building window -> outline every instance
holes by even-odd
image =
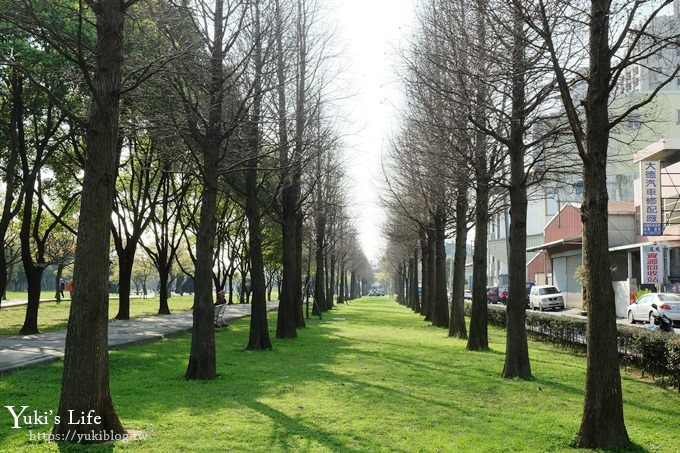
[[[630,113],[627,119],[627,126],[632,129],[639,129],[641,124],[641,120],[640,113]]]

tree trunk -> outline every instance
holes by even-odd
[[[186,379],[213,379],[216,375],[214,313],[212,284],[213,244],[216,232],[217,194],[218,172],[220,152],[222,144],[222,128],[224,89],[224,52],[223,43],[224,33],[223,12],[224,0],[216,0],[215,7],[210,76],[210,107],[206,132],[203,145],[203,184],[196,250],[195,289],[194,297],[192,339],[190,354],[186,375]]]
[[[136,250],[136,246],[124,248],[118,251],[119,267],[119,307],[118,312],[114,318],[118,320],[130,320],[130,297],[132,270],[134,262],[134,255]]]
[[[168,282],[169,282],[170,267],[166,263],[165,258],[160,258],[158,268],[160,283],[159,288],[159,306],[158,315],[167,315],[171,314],[169,307],[168,301],[170,296],[169,286]]]
[[[429,248],[427,242],[427,235],[425,230],[421,229],[420,236],[421,261],[420,300],[421,301],[420,314],[424,316],[426,321],[429,320],[429,298],[430,300],[429,293]]]
[[[336,276],[337,272],[336,267],[336,257],[334,253],[330,257],[330,265],[329,274],[330,281],[328,285],[328,290],[326,296],[326,305],[327,309],[332,309],[334,305],[334,300],[336,284]]]
[[[23,206],[21,228],[19,233],[21,246],[21,259],[28,286],[28,302],[23,326],[20,331],[20,335],[38,334],[37,324],[42,275],[45,267],[42,263],[34,263],[33,258],[31,239],[31,233],[34,222],[38,220],[34,218],[33,201],[37,178],[36,169],[29,169],[28,156],[24,153],[22,157],[22,164],[25,181],[24,208]],[[25,141],[23,127],[19,127],[18,133],[22,148]],[[40,151],[36,152],[36,166],[41,157]],[[43,254],[38,252],[37,262],[41,260]]]
[[[488,350],[488,311],[486,294],[487,276],[488,224],[489,220],[488,207],[489,203],[490,179],[487,155],[488,150],[487,139],[484,133],[478,129],[474,142],[474,166],[477,183],[475,189],[475,246],[473,254],[473,298],[471,311],[470,330],[467,346],[468,350]],[[486,41],[488,0],[476,0],[476,26],[478,38],[481,48],[481,54],[479,58],[479,67],[475,68],[480,78],[486,74]],[[485,122],[488,114],[484,106],[488,104],[488,87],[482,82],[476,88],[475,96],[477,105],[474,114],[479,121]]]
[[[326,220],[324,212],[320,212],[317,217],[316,222],[316,242],[315,257],[316,267],[314,293],[314,306],[312,312],[313,315],[320,315],[321,312],[327,310],[325,303],[325,271],[324,266],[325,256],[324,252],[325,240],[325,226]],[[322,210],[320,199],[317,209]]]
[[[266,307],[264,265],[262,253],[260,226],[259,203],[257,199],[257,172],[256,161],[252,160],[247,171],[247,186],[246,215],[248,219],[251,268],[251,283],[253,295],[251,307],[251,311],[249,341],[246,350],[272,350],[272,344],[269,336],[269,332]]]
[[[353,300],[357,297],[356,290],[356,275],[355,271],[351,271],[350,274],[349,298],[349,300]]]
[[[419,278],[418,267],[419,261],[418,248],[416,247],[413,253],[413,257],[411,267],[411,271],[410,280],[411,282],[410,287],[411,297],[413,301],[413,309],[415,313],[421,312],[421,299],[420,295],[418,291],[419,281],[418,276]]]
[[[467,344],[467,350],[488,350],[488,344],[488,312],[486,292],[487,241],[488,225],[488,201],[489,197],[488,182],[484,178],[480,178],[477,183],[476,192],[475,223],[475,236],[473,258],[473,275],[472,304],[470,320],[470,332]]]
[[[39,333],[38,326],[38,315],[40,299],[42,277],[44,268],[35,265],[32,262],[28,263],[24,263],[24,269],[26,276],[28,287],[28,301],[26,310],[24,323],[19,333],[21,335],[31,335]]]
[[[251,158],[247,163],[246,176],[246,200],[245,211],[248,222],[250,259],[251,265],[251,287],[253,295],[251,309],[249,340],[246,350],[272,350],[272,345],[269,334],[265,297],[266,285],[261,240],[260,204],[258,200],[258,186],[257,173],[260,142],[260,134],[259,130],[262,96],[261,76],[262,72],[262,51],[260,27],[260,6],[259,1],[255,1],[255,50],[254,54],[255,74],[253,85],[254,97],[250,127],[250,137],[249,150]]]
[[[453,268],[452,297],[449,330],[449,336],[467,340],[467,330],[465,320],[464,310],[465,266],[467,254],[467,219],[468,201],[466,188],[462,185],[459,185],[456,197],[456,229],[455,248]]]
[[[18,69],[13,68],[9,77],[12,100],[12,108],[10,113],[9,154],[6,158],[5,169],[5,179],[3,211],[0,220],[0,305],[6,294],[8,278],[8,267],[5,243],[6,236],[13,219],[19,211],[21,204],[21,197],[15,207],[12,206],[15,199],[17,176],[16,168],[19,161],[18,157],[20,152],[25,152],[25,144],[23,137],[23,78]]]
[[[301,280],[302,282],[303,260],[303,215],[300,207],[296,205],[295,222],[295,279],[294,284],[295,296],[294,300],[296,305],[295,312],[295,318],[296,328],[305,328],[305,318],[303,312],[303,298]],[[300,177],[299,170],[296,170],[296,182],[295,186],[296,194],[296,200],[300,200],[301,196]],[[296,163],[296,167],[300,167]]]
[[[345,293],[344,289],[346,276],[344,260],[342,258],[339,266],[338,279],[338,289],[337,304],[344,304],[345,300]]]
[[[502,376],[506,378],[518,378],[528,379],[532,377],[528,348],[526,328],[526,245],[527,197],[525,166],[525,147],[524,143],[525,115],[525,75],[526,71],[525,54],[526,39],[521,14],[516,5],[513,9],[514,32],[513,37],[513,69],[512,112],[509,153],[510,163],[510,219],[508,268],[509,284],[506,311],[506,354]]]
[[[58,415],[61,422],[54,425],[53,434],[64,440],[72,434],[121,434],[125,431],[114,409],[109,386],[108,327],[108,285],[110,232],[116,173],[116,153],[118,149],[118,130],[125,5],[119,0],[102,0],[88,3],[96,15],[97,41],[95,52],[95,69],[92,82],[93,90],[86,140],[86,153],[79,225],[74,267],[75,288],[71,305],[65,345],[64,367]],[[97,415],[89,422],[74,425],[68,422],[70,413]]]
[[[433,300],[434,304],[433,313],[432,324],[437,327],[444,327],[448,328],[449,324],[448,309],[447,284],[446,259],[445,239],[446,217],[443,207],[439,206],[434,217],[434,228],[435,270],[435,292]]]
[[[231,305],[233,304],[233,283],[234,275],[235,271],[233,271],[228,274],[228,285],[229,293],[228,304]]]
[[[585,103],[586,119],[586,150],[583,156],[584,195],[581,210],[583,226],[583,265],[587,270],[585,284],[588,310],[587,349],[587,366],[583,416],[576,441],[577,445],[583,448],[626,448],[631,445],[624,421],[621,381],[618,354],[614,295],[611,279],[608,245],[608,196],[606,182],[606,171],[609,129],[608,107],[611,55],[608,43],[610,2],[603,0],[595,0],[591,2],[589,85]]]
[[[296,219],[295,215],[297,207],[296,191],[291,182],[291,163],[289,158],[288,121],[287,112],[286,85],[283,38],[284,31],[283,22],[283,15],[279,0],[275,0],[276,57],[277,91],[277,128],[280,152],[279,163],[283,171],[283,186],[281,192],[281,206],[282,250],[283,256],[282,279],[279,296],[279,307],[277,315],[277,322],[276,339],[297,338],[296,321],[296,312],[297,306],[295,285],[299,285],[300,280],[296,280]]]
[[[257,198],[257,173],[255,161],[253,162],[247,176],[248,193],[246,204],[246,214],[248,218],[251,267],[251,275],[252,297],[249,340],[246,350],[272,350],[272,344],[270,339],[266,308],[264,266],[262,254],[260,230],[259,204]]]
[[[428,225],[427,234],[428,262],[427,261],[428,305],[427,320],[434,323],[436,303],[437,293],[436,282],[437,284],[436,267],[437,252],[436,241],[436,235],[434,223]]]

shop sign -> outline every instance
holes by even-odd
[[[642,284],[658,284],[663,283],[663,247],[659,245],[645,245],[641,247]]]
[[[660,236],[663,234],[662,221],[661,198],[662,198],[661,187],[660,161],[640,161],[641,183],[641,216],[642,236]]]

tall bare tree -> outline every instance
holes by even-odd
[[[678,75],[680,65],[671,66],[668,71],[658,70],[660,82],[648,95],[641,96],[622,112],[610,112],[610,102],[619,82],[627,68],[639,64],[665,48],[677,48],[678,28],[654,29],[652,25],[661,13],[668,10],[673,1],[620,3],[606,0],[592,0],[579,9],[567,2],[539,0],[526,6],[525,21],[539,34],[547,49],[578,154],[582,162],[584,190],[581,208],[583,227],[583,265],[587,269],[585,281],[585,302],[588,307],[588,329],[587,334],[588,354],[583,416],[575,444],[584,448],[627,448],[631,444],[624,422],[623,401],[618,355],[614,299],[608,250],[608,194],[606,182],[610,131],[631,113],[650,102],[658,92]],[[586,55],[588,67],[586,71],[573,67],[574,55]],[[586,37],[581,42],[567,37]]]

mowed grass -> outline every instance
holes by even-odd
[[[63,300],[59,303],[53,302],[44,302],[40,304],[38,315],[38,328],[40,332],[46,332],[65,329],[67,325],[71,301],[67,296],[67,300]],[[26,311],[26,305],[0,308],[0,336],[18,335],[24,323]],[[130,301],[130,317],[134,318],[157,315],[159,307],[159,297],[142,298],[133,296]],[[190,310],[193,304],[193,295],[172,296],[168,302],[171,312]],[[109,318],[113,319],[118,312],[119,302],[117,295],[111,295],[109,303]],[[17,293],[16,299],[21,299],[21,293]],[[10,297],[8,293],[8,300],[14,300]],[[42,295],[48,297],[53,297],[54,293],[49,296]],[[27,295],[23,293],[23,300]]]
[[[447,331],[429,326],[416,315],[387,298],[364,298],[326,313],[323,320],[311,319],[295,340],[274,340],[274,351],[244,351],[248,333],[248,319],[237,321],[216,334],[219,377],[212,381],[185,381],[184,376],[191,341],[190,336],[175,337],[154,343],[111,352],[111,389],[117,411],[127,429],[143,431],[145,439],[94,447],[64,446],[61,451],[114,451],[351,452],[567,452],[581,420],[586,360],[543,343],[531,342],[530,351],[535,381],[507,380],[499,377],[504,363],[505,331],[490,328],[490,352],[468,352],[465,341],[447,338]],[[624,373],[623,378],[626,424],[638,451],[680,452],[680,395]],[[0,377],[2,405],[30,405],[30,410],[57,411],[62,362],[55,362]],[[4,408],[0,420],[0,448],[4,451],[58,451],[59,445],[29,441],[29,428],[11,429],[12,418]],[[33,426],[32,433],[49,432],[50,426]],[[274,330],[276,313],[271,315],[269,329]]]

